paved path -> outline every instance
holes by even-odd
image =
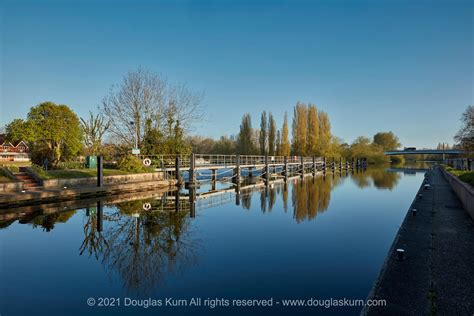
[[[442,174],[440,169],[436,169],[430,172],[427,181],[431,186],[428,190],[423,190],[423,184],[419,192],[423,194],[421,198],[417,196],[414,201],[412,207],[417,209],[416,217],[409,211],[399,231],[383,268],[371,294],[374,298],[387,299],[387,307],[370,308],[362,312],[371,315],[474,315],[474,223],[462,206],[459,200]],[[406,259],[402,261],[397,260],[395,251],[398,247],[406,250]]]

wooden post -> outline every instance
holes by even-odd
[[[189,178],[189,185],[190,187],[195,185],[195,154],[193,153],[191,153],[190,157],[190,161]]]
[[[302,156],[300,157],[301,171],[301,177],[304,177],[305,172],[304,157]]]
[[[342,155],[340,158],[339,166],[340,172],[342,172],[343,166]]]
[[[212,169],[211,172],[211,190],[216,190],[216,184],[217,178],[216,173],[216,169]]]
[[[180,201],[179,196],[180,198],[179,191],[180,190],[176,190],[175,195],[175,211],[178,212],[180,208]]]
[[[270,178],[270,176],[269,172],[270,174],[269,166],[268,155],[265,155],[265,178],[267,186]]]
[[[327,162],[326,157],[323,157],[323,173],[325,176],[327,169]]]
[[[191,218],[195,218],[196,214],[195,205],[196,194],[196,190],[195,187],[191,187],[189,191],[189,195],[190,211],[190,216]]]
[[[102,156],[98,156],[97,159],[97,187],[102,187],[103,185],[103,158]]]
[[[241,171],[240,170],[240,155],[236,155],[236,162],[233,174],[233,182],[239,184],[240,184]]]
[[[284,156],[284,176],[286,182],[288,178],[288,157],[286,156]]]
[[[180,157],[178,154],[175,159],[175,178],[177,182],[176,184],[177,186],[181,186],[180,166]]]
[[[316,174],[316,158],[314,155],[312,158],[312,170],[313,178]]]
[[[240,181],[237,181],[235,190],[236,196],[236,205],[240,205],[240,188],[241,186]]]
[[[332,171],[334,175],[335,167],[335,158],[333,158],[332,167]]]

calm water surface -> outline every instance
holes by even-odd
[[[46,215],[19,214],[11,210],[0,210],[3,220],[0,224],[0,267],[1,315],[29,315],[152,314],[156,315],[179,314],[299,314],[358,314],[361,308],[283,307],[275,302],[285,299],[333,298],[365,299],[372,286],[397,231],[423,177],[423,173],[369,169],[364,173],[290,180],[288,184],[275,183],[268,187],[242,188],[239,198],[232,190],[196,201],[195,218],[190,217],[188,192],[183,189],[176,212],[175,194],[162,195],[121,196],[123,202],[103,205],[102,226],[98,220],[95,200],[80,205],[62,205],[45,209]],[[201,304],[208,298],[245,299],[273,299],[273,307],[231,308],[227,307],[124,307],[124,299],[164,299],[171,297],[178,299],[202,298]],[[89,307],[85,301],[92,296],[98,304],[99,297],[120,299],[120,307]],[[217,190],[229,187],[230,183],[218,183]],[[197,195],[210,189],[208,184],[199,189]],[[142,208],[148,202],[153,209],[146,211]]]

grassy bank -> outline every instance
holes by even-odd
[[[467,183],[473,187],[474,187],[474,171],[464,171],[455,169],[448,166],[444,166],[445,169],[450,173],[456,176],[462,181]]]
[[[80,169],[58,170],[50,170],[46,171],[39,168],[35,168],[35,172],[44,180],[53,179],[68,179],[79,178],[96,177],[98,172],[94,169]],[[121,175],[131,174],[130,172],[114,169],[104,169],[104,176]]]

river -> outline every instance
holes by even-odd
[[[216,190],[230,189],[195,201],[195,210],[190,217],[188,192],[184,189],[177,195],[180,202],[176,211],[176,193],[122,196],[123,201],[110,204],[104,199],[101,221],[96,202],[86,201],[82,204],[54,206],[42,214],[41,206],[37,213],[0,222],[0,265],[1,315],[47,314],[52,315],[102,315],[151,314],[155,315],[212,314],[359,314],[361,306],[327,308],[319,306],[285,307],[282,300],[291,299],[319,299],[366,299],[412,200],[423,179],[423,171],[383,168],[370,168],[366,171],[340,176],[322,176],[291,179],[287,184],[280,182],[265,186],[243,187],[238,198],[229,183],[218,183]],[[235,307],[238,299],[265,299],[274,306],[260,307]],[[211,185],[207,184],[198,189],[197,196],[209,190]],[[1,215],[16,210],[0,210]],[[143,306],[161,302],[161,306]]]

